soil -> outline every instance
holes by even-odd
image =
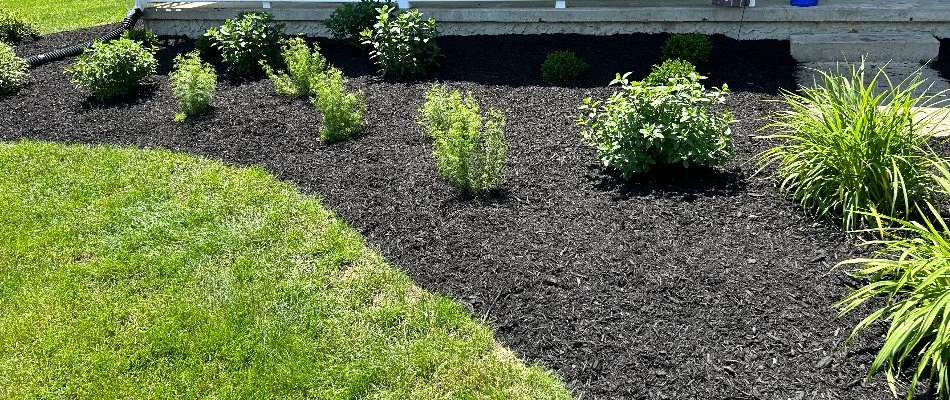
[[[34,68],[29,84],[17,95],[0,98],[0,140],[28,138],[78,143],[104,143],[173,149],[208,156],[238,165],[257,165],[319,197],[424,288],[457,298],[496,330],[498,339],[528,361],[553,368],[582,399],[890,399],[883,377],[861,384],[884,331],[880,325],[846,347],[844,340],[863,313],[839,318],[833,305],[847,293],[848,278],[834,263],[862,253],[834,226],[814,221],[775,188],[768,176],[755,174],[754,156],[770,144],[758,139],[766,117],[779,108],[779,88],[794,88],[795,64],[788,55],[788,43],[775,41],[740,42],[715,36],[713,58],[701,70],[713,85],[727,83],[733,90],[725,107],[734,113],[735,158],[726,166],[713,169],[662,168],[628,183],[600,167],[593,150],[582,142],[575,120],[584,97],[606,98],[613,90],[604,86],[619,72],[632,71],[634,80],[647,74],[666,35],[625,35],[605,37],[549,35],[441,38],[442,68],[426,80],[397,82],[379,79],[363,51],[321,39],[324,54],[350,78],[351,88],[365,90],[369,106],[363,135],[342,143],[324,144],[316,140],[320,117],[305,101],[279,97],[266,79],[231,79],[221,83],[211,113],[180,125],[171,121],[176,109],[166,75],[175,53],[192,49],[191,40],[166,38],[159,52],[161,70],[135,96],[99,104],[71,86],[63,70],[69,59]],[[510,145],[505,182],[501,190],[476,199],[457,195],[436,173],[430,146],[415,118],[426,88],[436,81],[473,93],[485,108],[494,106],[505,112]],[[541,85],[539,67],[548,51],[573,49],[592,66],[586,76],[564,87]],[[103,27],[48,36],[17,47],[22,55],[32,54],[91,37]]]

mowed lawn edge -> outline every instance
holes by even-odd
[[[120,22],[133,5],[132,0],[0,0],[0,9],[15,11],[23,15],[29,20],[36,23],[41,34],[46,34]]]
[[[228,167],[218,162],[171,151],[21,141],[0,145],[0,269],[0,398],[437,398],[568,399],[574,396],[552,372],[539,366],[527,366],[494,339],[491,330],[451,299],[419,289],[402,271],[388,264],[376,251],[367,248],[361,236],[315,200],[260,169]]]

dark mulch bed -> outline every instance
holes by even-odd
[[[631,183],[602,172],[592,150],[581,142],[575,122],[577,107],[585,96],[605,97],[611,90],[603,87],[617,72],[634,71],[634,79],[645,75],[658,58],[663,34],[604,37],[553,36],[450,37],[440,40],[446,56],[435,79],[472,92],[484,105],[501,108],[507,114],[510,149],[506,182],[502,191],[481,199],[458,197],[435,173],[429,143],[414,120],[429,82],[384,82],[372,76],[374,70],[362,52],[324,41],[325,53],[366,93],[369,106],[365,134],[351,141],[326,146],[315,139],[320,117],[303,101],[278,97],[267,80],[223,83],[210,115],[183,125],[173,124],[174,103],[163,74],[134,97],[106,104],[93,104],[71,86],[62,71],[68,60],[37,67],[29,85],[17,96],[0,99],[0,140],[27,138],[87,143],[110,143],[169,148],[210,156],[240,165],[258,165],[320,197],[423,287],[458,298],[497,329],[498,338],[528,360],[555,368],[583,398],[716,399],[889,398],[881,378],[864,387],[860,382],[880,340],[881,329],[845,349],[843,341],[859,316],[838,318],[832,304],[846,294],[844,274],[830,269],[836,261],[858,254],[837,229],[811,221],[764,178],[752,176],[751,160],[766,144],[753,139],[763,125],[762,118],[775,111],[778,87],[793,87],[793,65],[784,42],[741,42],[715,37],[715,57],[704,71],[715,84],[726,82],[735,90],[727,106],[740,120],[734,127],[736,158],[724,168],[709,170],[663,170]],[[570,88],[540,86],[538,66],[549,50],[574,49],[592,65],[590,73]],[[21,53],[30,54],[90,36],[94,29],[55,35],[19,47]],[[191,41],[169,41],[159,54],[165,74],[174,52],[190,50]]]

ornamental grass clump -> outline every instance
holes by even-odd
[[[178,54],[174,61],[174,70],[169,74],[173,94],[180,106],[180,112],[175,115],[175,121],[182,122],[188,117],[198,115],[207,111],[211,107],[211,103],[217,84],[217,75],[212,65],[201,61],[198,50],[185,55]]]
[[[924,217],[919,221],[908,221],[872,213],[867,215],[882,222],[878,225],[882,239],[864,243],[878,249],[872,258],[853,259],[839,263],[837,267],[859,266],[852,276],[867,283],[850,294],[836,305],[841,309],[841,315],[859,311],[869,304],[875,310],[856,325],[848,340],[852,340],[871,326],[881,322],[888,324],[884,343],[870,366],[866,380],[883,370],[895,398],[897,395],[897,378],[903,371],[913,371],[907,395],[908,400],[913,398],[920,379],[928,379],[931,386],[936,386],[936,393],[940,399],[950,399],[950,228],[936,207],[928,203],[926,208],[931,217]],[[941,162],[936,168],[940,171],[934,178],[945,196],[950,190],[950,173]]]
[[[874,226],[876,221],[869,212],[897,218],[906,218],[933,197],[931,168],[937,157],[927,144],[933,133],[927,128],[938,114],[921,116],[915,106],[935,103],[935,96],[915,96],[913,92],[924,84],[919,73],[901,83],[893,84],[881,68],[867,81],[864,62],[842,71],[840,67],[833,73],[820,72],[822,81],[811,88],[803,87],[800,94],[789,92],[782,94],[789,110],[778,112],[769,126],[779,132],[763,138],[781,140],[779,145],[760,154],[758,158],[762,167],[777,165],[776,173],[780,188],[820,218],[840,222],[844,230],[850,231]],[[888,88],[881,90],[874,89],[883,78]]]
[[[239,74],[250,74],[259,73],[261,63],[272,65],[280,58],[281,36],[284,25],[275,22],[272,16],[268,13],[245,12],[240,14],[234,19],[227,19],[222,26],[209,29],[204,35],[210,40],[211,47],[220,52],[223,61],[231,72]]]
[[[127,94],[140,85],[143,80],[156,72],[157,62],[154,56],[154,50],[143,47],[140,43],[127,38],[121,38],[110,42],[96,42],[81,55],[73,65],[66,68],[66,72],[71,75],[71,82],[79,88],[88,90],[94,98],[102,100],[108,98]]]
[[[11,46],[0,41],[0,94],[7,94],[17,92],[29,76],[27,62],[16,54]]]
[[[323,117],[323,124],[320,129],[320,136],[323,141],[333,142],[347,139],[359,131],[363,123],[363,116],[366,110],[365,97],[362,91],[347,94],[345,86],[346,82],[340,70],[332,66],[321,75],[315,85],[315,97],[311,100]]]
[[[646,173],[656,164],[679,164],[685,167],[696,166],[715,166],[724,164],[732,155],[731,129],[732,115],[727,111],[715,112],[709,107],[724,102],[728,87],[708,89],[699,81],[704,78],[693,72],[687,75],[673,78],[665,85],[657,86],[628,80],[629,73],[622,76],[618,75],[611,85],[619,85],[620,89],[603,102],[587,98],[580,108],[584,113],[577,121],[584,129],[581,136],[596,150],[598,156],[604,166],[619,171],[623,178],[628,179],[638,174]]]
[[[370,56],[380,68],[380,72],[385,76],[402,77],[418,76],[426,74],[435,65],[439,49],[434,40],[438,33],[435,20],[431,18],[423,20],[418,10],[400,12],[393,8],[385,5],[378,9],[377,21],[372,27],[361,32],[362,43],[370,47]]]
[[[282,49],[282,56],[286,70],[275,71],[272,67],[262,62],[262,66],[269,79],[273,82],[276,91],[280,94],[296,97],[305,97],[311,95],[315,84],[327,66],[326,58],[319,52],[319,45],[314,44],[312,50],[302,38],[297,37],[284,41]]]
[[[437,165],[437,169],[449,185],[464,193],[471,194],[483,192],[497,187],[502,181],[504,166],[504,159],[508,148],[504,133],[505,118],[501,111],[493,109],[483,116],[477,102],[470,93],[463,95],[457,91],[448,91],[444,86],[436,85],[427,94],[427,101],[420,110],[420,122],[426,131],[434,140],[434,155]]]

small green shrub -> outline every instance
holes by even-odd
[[[5,10],[0,10],[0,42],[5,42],[10,44],[14,44],[26,39],[32,38],[39,35],[36,25],[17,12]]]
[[[202,61],[198,50],[185,55],[179,54],[174,61],[174,70],[169,74],[173,93],[179,104],[180,111],[175,117],[176,122],[183,122],[187,117],[198,115],[210,109],[212,99],[217,85],[217,77],[213,66]]]
[[[883,93],[874,93],[879,79],[887,79],[882,69],[866,82],[863,62],[858,66],[851,66],[850,71],[822,72],[822,83],[812,88],[802,87],[801,94],[786,92],[782,95],[789,108],[775,115],[769,127],[777,129],[778,133],[763,138],[781,140],[781,144],[758,155],[761,166],[776,165],[780,188],[820,218],[841,222],[844,229],[849,231],[875,225],[876,221],[866,213],[873,210],[889,217],[905,218],[932,197],[930,170],[936,157],[927,144],[932,135],[929,130],[920,128],[927,122],[917,116],[916,106],[929,102],[928,98],[914,96],[913,91],[923,83],[919,74],[903,84],[890,85]]]
[[[653,66],[650,74],[642,81],[644,85],[653,86],[659,86],[666,85],[677,82],[680,78],[687,77],[696,72],[695,67],[687,61],[679,59],[665,60],[662,64]]]
[[[366,29],[360,33],[364,43],[371,47],[370,56],[380,68],[381,73],[385,76],[395,76],[399,77],[424,75],[436,64],[435,60],[438,54],[439,49],[434,40],[438,35],[435,19],[422,20],[421,15],[417,9],[406,12],[399,12],[388,6],[382,6],[378,12],[377,20],[372,29]]]
[[[436,85],[427,94],[427,101],[420,110],[420,122],[434,139],[434,154],[437,164],[437,169],[449,185],[464,193],[475,193],[484,191],[498,186],[502,180],[507,144],[504,134],[505,118],[499,110],[490,110],[487,116],[482,116],[477,101],[469,94],[463,95],[457,91],[450,92],[443,86]]]
[[[298,37],[286,40],[282,48],[282,56],[286,70],[276,71],[266,64],[262,65],[269,79],[274,83],[276,91],[280,94],[296,97],[301,96],[310,96],[313,86],[327,66],[326,60],[319,50],[319,45],[314,44],[312,50],[303,39]]]
[[[127,94],[141,83],[146,77],[155,74],[157,67],[157,62],[152,51],[145,48],[139,43],[126,38],[122,38],[109,42],[96,42],[80,56],[74,64],[66,69],[67,73],[71,75],[71,82],[78,87],[89,90],[94,98],[100,99]]]
[[[240,14],[234,19],[227,19],[222,26],[210,29],[204,34],[211,39],[213,48],[219,51],[223,62],[228,65],[230,71],[241,74],[250,74],[259,72],[261,63],[272,65],[279,59],[283,24],[275,23],[270,13],[262,13],[249,12]]]
[[[579,77],[588,70],[588,65],[572,51],[557,51],[549,53],[542,65],[541,70],[543,80],[548,83],[555,83],[562,82]]]
[[[362,91],[351,93],[346,92],[345,81],[340,70],[334,67],[327,69],[315,84],[316,96],[312,101],[323,117],[323,124],[320,130],[320,136],[323,141],[333,142],[343,140],[348,138],[359,131],[362,126],[364,113],[366,108],[364,95]]]
[[[711,51],[711,45],[707,36],[702,34],[694,33],[688,34],[677,34],[673,35],[666,41],[662,47],[662,54],[664,59],[681,59],[695,65],[701,65],[708,61]]]
[[[130,29],[123,33],[122,37],[141,43],[146,48],[153,49],[158,47],[159,41],[157,37],[151,29]]]
[[[25,60],[17,55],[12,47],[6,43],[0,42],[0,94],[5,94],[17,92],[29,75],[28,70],[28,65]]]
[[[732,115],[726,111],[717,114],[708,109],[711,105],[724,102],[728,87],[706,89],[699,81],[704,78],[695,73],[677,78],[664,86],[653,86],[640,82],[629,82],[628,73],[622,76],[618,75],[611,85],[619,85],[621,89],[605,101],[595,101],[588,97],[580,108],[587,113],[579,117],[578,123],[586,129],[581,133],[588,143],[595,148],[604,166],[618,170],[624,178],[629,178],[636,174],[647,173],[654,164],[681,164],[686,167],[693,165],[715,166],[724,164],[733,154],[729,126],[733,120]]]
[[[324,21],[324,25],[328,28],[335,39],[344,40],[359,43],[361,36],[361,32],[367,29],[372,29],[377,20],[378,9],[384,6],[388,6],[395,10],[395,4],[386,1],[376,0],[360,0],[359,2],[351,3],[346,3],[339,7]]]

